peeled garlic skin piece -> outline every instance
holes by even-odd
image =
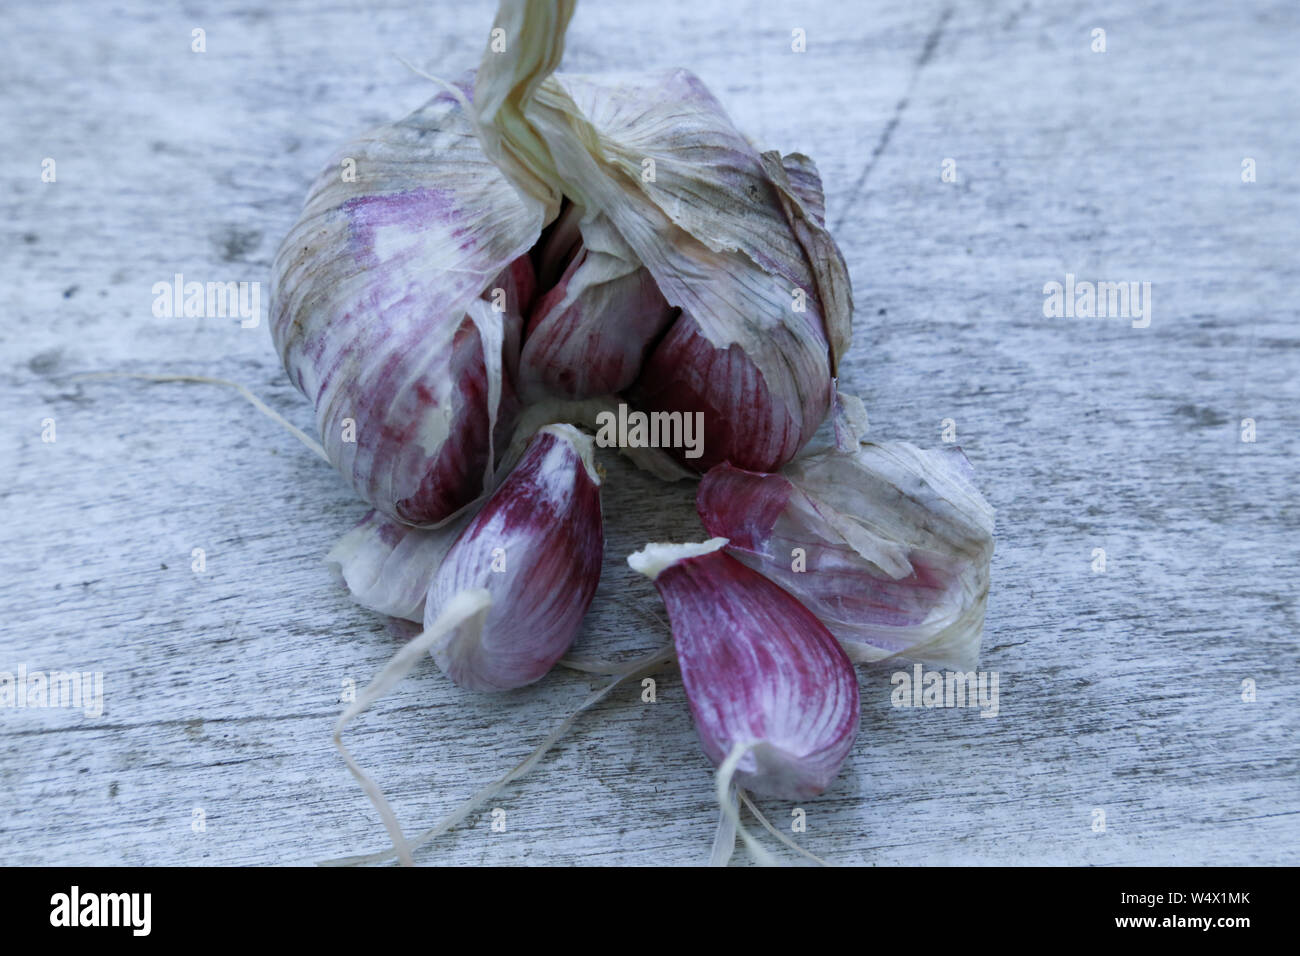
[[[416,525],[435,524],[481,493],[494,424],[509,417],[508,344],[518,347],[524,299],[531,295],[527,254],[550,213],[545,203],[520,194],[483,152],[457,98],[445,91],[411,114],[344,145],[313,185],[302,214],[278,250],[272,273],[271,331],[289,378],[314,405],[318,430],[329,459],[367,502],[388,516]],[[505,288],[504,312],[493,307],[496,288]]]
[[[970,466],[958,448],[924,451],[906,443],[863,444],[855,453],[829,451],[796,459],[779,474],[765,474],[721,464],[703,477],[697,495],[697,510],[708,533],[729,538],[728,552],[790,591],[831,630],[854,661],[876,661],[895,656],[965,670],[976,667],[983,627],[993,544],[993,511],[973,485]],[[802,570],[796,570],[796,548],[801,552]]]
[[[335,578],[361,606],[389,616],[419,623],[424,621],[424,606],[429,585],[448,550],[472,515],[468,509],[454,520],[434,529],[419,529],[394,520],[373,509],[334,545],[325,559]]]
[[[500,691],[520,687],[540,679],[563,655],[576,637],[599,581],[603,548],[603,529],[599,496],[599,480],[592,461],[592,440],[568,425],[548,425],[535,435],[522,458],[452,545],[430,584],[425,604],[425,626],[429,628],[452,598],[466,589],[486,588],[492,599],[485,616],[462,623],[430,651],[438,665],[457,685],[478,691]]]
[[[629,565],[653,580],[668,612],[683,681],[704,753],[718,766],[737,744],[756,744],[739,762],[734,780],[739,786],[756,793],[795,801],[816,795],[828,787],[851,750],[860,721],[858,682],[851,662],[829,631],[789,593],[724,552],[725,537],[698,544],[674,545],[652,544],[628,558]]]

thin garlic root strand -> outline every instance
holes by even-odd
[[[725,867],[734,853],[736,837],[736,832],[732,817],[727,813],[726,808],[720,808],[718,822],[709,862],[709,867]]]
[[[765,829],[786,846],[821,866],[831,866],[827,862],[799,845],[776,829],[754,803],[743,788],[731,786],[728,775],[726,799],[720,806],[720,817],[709,862],[710,867],[723,867],[727,865],[734,851],[736,835],[739,831],[752,853],[757,845],[748,835],[739,821],[739,803],[743,803]],[[773,865],[778,861],[764,850],[754,854],[760,865]],[[736,759],[736,763],[750,747],[743,745],[736,745],[742,750]],[[733,765],[727,769],[729,774],[735,770]],[[719,774],[723,771],[720,765]]]
[[[490,594],[484,589],[469,589],[456,595],[439,617],[424,632],[401,647],[340,716],[334,730],[333,741],[350,770],[377,809],[392,840],[396,856],[403,865],[413,865],[410,850],[394,813],[380,788],[360,767],[342,742],[342,734],[348,723],[384,695],[418,664],[433,646],[449,632],[470,617],[485,612],[491,602]]]
[[[673,647],[668,646],[629,663],[623,673],[604,687],[592,693],[542,741],[526,758],[505,774],[477,792],[433,827],[425,831],[413,840],[404,841],[408,852],[418,849],[449,830],[510,783],[526,775],[563,736],[583,713],[605,698],[624,682],[646,676],[674,659]],[[397,854],[393,849],[375,853],[320,861],[319,866],[352,866],[391,861]]]
[[[830,866],[831,864],[802,847],[775,828],[754,804],[746,791],[737,787],[737,792],[740,799],[765,829],[785,845],[795,851],[821,866]]]
[[[181,382],[216,385],[233,389],[239,393],[259,411],[288,430],[321,459],[329,463],[329,458],[320,444],[267,405],[246,387],[234,381],[197,375],[174,375],[108,372],[104,373],[88,373],[71,376],[71,380],[88,379],[132,379],[159,382]]]
[[[738,804],[732,785],[734,775],[739,762],[751,750],[760,744],[760,740],[735,743],[730,752],[716,770],[716,792],[719,805],[728,824],[742,840],[758,864],[764,866],[775,866],[778,862],[750,833],[740,819]],[[718,840],[715,840],[715,853],[712,864],[725,867],[731,854],[724,854],[720,860],[717,851]]]
[[[641,670],[646,666],[645,659],[641,658],[635,659],[629,662],[615,662],[602,659],[566,658],[559,660],[559,665],[578,672],[587,673],[599,676],[625,677],[632,671]],[[670,654],[667,663],[671,661],[675,655]]]

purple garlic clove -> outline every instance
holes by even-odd
[[[774,391],[747,352],[739,344],[717,349],[701,332],[693,317],[683,312],[652,353],[628,397],[634,406],[645,413],[702,413],[703,430],[702,453],[698,458],[687,457],[682,449],[670,449],[685,466],[702,472],[724,461],[755,470],[772,470],[791,460],[811,438],[828,412],[832,392],[829,366],[824,359],[807,363],[800,379],[803,389]]]
[[[706,755],[717,766],[738,748],[746,750],[736,766],[735,783],[753,792],[788,799],[802,799],[821,793],[831,782],[851,750],[859,724],[859,691],[853,665],[829,631],[789,593],[724,552],[725,537],[696,544],[651,544],[628,558],[629,566],[653,580],[669,613],[677,656],[697,731]]]
[[[703,477],[697,496],[697,509],[708,533],[728,537],[728,552],[788,590],[830,629],[854,661],[876,661],[897,655],[932,664],[968,669],[976,667],[983,627],[993,544],[993,511],[971,482],[971,469],[961,450],[924,451],[902,442],[863,445],[854,453],[829,451],[797,459],[778,474],[764,474],[720,464]]]
[[[429,587],[425,605],[425,628],[431,628],[445,607],[462,591],[485,588],[492,598],[486,613],[465,621],[442,636],[430,651],[441,669],[460,686],[481,691],[507,690],[532,683],[547,673],[573,643],[596,590],[604,547],[598,476],[592,460],[592,440],[568,425],[547,425],[536,434],[516,466],[460,534],[443,559]]]
[[[484,153],[457,95],[444,91],[414,113],[346,145],[313,185],[302,214],[283,242],[273,263],[271,325],[274,341],[290,379],[315,406],[317,427],[327,456],[364,499],[386,515],[417,526],[438,523],[480,495],[493,463],[494,440],[507,432],[515,405],[509,371],[517,361],[523,310],[533,294],[529,251],[553,211],[542,201],[521,195]]]
[[[581,223],[581,236],[567,252],[567,266],[532,309],[520,362],[521,391],[530,396],[550,396],[577,400],[615,394],[635,381],[652,342],[665,330],[676,314],[664,299],[649,272],[641,266],[604,217],[597,217]],[[568,221],[580,207],[570,206],[544,250],[538,269],[544,272],[554,269],[552,248],[562,247],[570,241]]]

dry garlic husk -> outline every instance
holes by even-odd
[[[976,667],[983,627],[993,545],[993,510],[974,486],[972,469],[959,448],[925,451],[903,442],[864,444],[852,454],[833,450],[798,458],[778,474],[761,474],[720,464],[705,476],[698,490],[697,509],[708,533],[729,538],[728,551],[793,594],[831,630],[854,661],[875,661],[899,655],[919,661],[965,669]]]
[[[314,183],[302,215],[281,245],[273,266],[271,326],[274,340],[291,380],[312,402],[326,455],[363,498],[384,514],[418,526],[438,523],[480,495],[493,464],[493,446],[508,437],[514,395],[507,367],[517,354],[523,314],[533,290],[532,267],[526,255],[559,204],[521,193],[485,154],[463,105],[465,82],[461,90],[446,90],[409,116],[346,145]]]
[[[853,665],[827,628],[789,593],[723,551],[725,537],[704,542],[678,545],[653,543],[628,558],[629,566],[653,580],[669,614],[677,656],[694,721],[704,752],[716,766],[730,760],[735,784],[759,794],[798,800],[819,794],[829,785],[851,750],[859,724],[859,692]]]
[[[599,581],[604,546],[599,494],[600,480],[592,460],[592,440],[567,424],[542,427],[508,477],[461,532],[440,563],[429,586],[424,609],[426,631],[432,631],[434,623],[459,593],[484,588],[492,598],[484,613],[469,618],[447,632],[430,649],[439,667],[460,686],[483,691],[508,690],[539,680],[560,659],[576,637]]]
[[[429,584],[447,552],[473,515],[473,510],[465,510],[453,521],[435,529],[416,528],[391,519],[373,509],[350,531],[339,540],[326,558],[337,579],[360,605],[386,615],[419,623],[424,623],[424,607]]]
[[[561,57],[570,4],[507,2],[502,3],[496,24],[514,46],[485,58],[474,90],[503,169],[525,191],[549,183],[582,210],[584,240],[607,224],[622,243],[607,243],[628,271],[637,263],[647,271],[668,305],[681,310],[631,385],[629,395],[642,410],[704,413],[704,456],[686,463],[701,470],[723,460],[768,471],[788,461],[808,440],[831,408],[835,370],[850,340],[851,294],[843,257],[824,227],[820,183],[810,159],[757,150],[736,128],[703,84],[687,71],[606,76],[549,75]],[[590,319],[582,334],[595,355],[624,355],[623,333],[630,331],[633,348],[649,345],[652,310],[640,308]],[[525,343],[525,352],[562,353],[569,344]],[[564,323],[556,323],[555,337],[572,335]]]

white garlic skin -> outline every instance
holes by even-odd
[[[517,354],[522,316],[533,291],[528,251],[545,225],[546,207],[521,196],[483,152],[457,98],[444,91],[410,115],[344,145],[313,185],[302,214],[283,242],[272,267],[271,331],[289,378],[315,406],[317,429],[328,457],[364,500],[390,517],[415,525],[434,525],[476,497],[483,488],[493,438],[508,439],[514,404],[508,368]]]

